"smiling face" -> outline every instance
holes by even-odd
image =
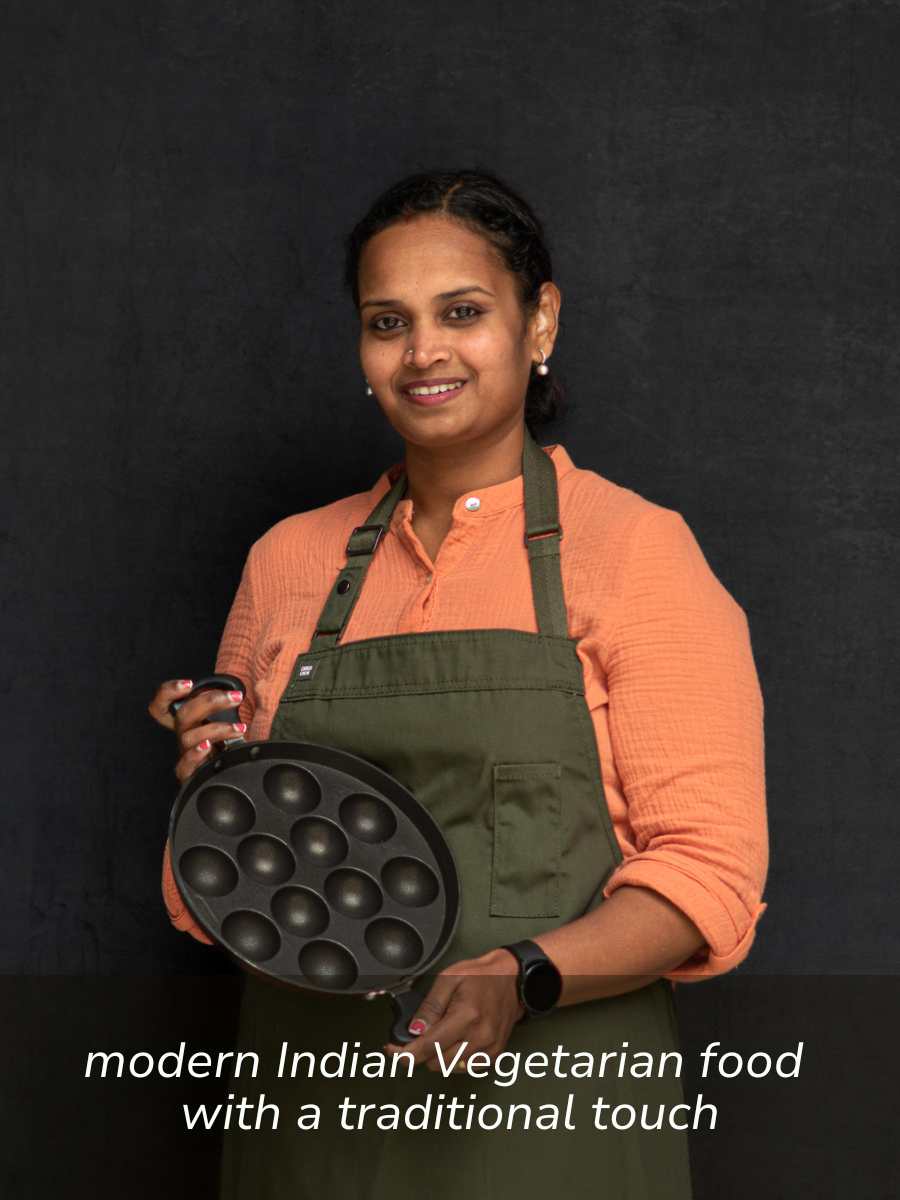
[[[533,362],[540,362],[539,349],[549,358],[555,335],[560,293],[551,282],[542,285],[541,304],[528,322],[519,301],[515,276],[503,265],[488,242],[451,218],[428,213],[399,221],[372,237],[361,251],[358,275],[360,306],[360,355],[363,372],[389,422],[406,441],[426,447],[503,435],[523,421],[525,397]],[[463,381],[465,386],[442,395],[415,397],[406,389],[434,381]]]

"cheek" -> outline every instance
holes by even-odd
[[[516,353],[514,344],[508,337],[486,328],[478,328],[470,331],[459,347],[462,360],[486,380],[496,375],[502,375],[516,367]]]
[[[386,347],[373,342],[363,342],[360,347],[360,359],[364,374],[371,380],[381,380],[392,373],[397,368],[397,355]]]

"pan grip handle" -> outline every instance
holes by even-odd
[[[202,692],[209,690],[222,690],[227,691],[238,690],[244,693],[245,689],[243,681],[236,676],[223,674],[218,675],[214,674],[196,681],[190,693],[180,699],[171,702],[168,709],[170,715],[174,715],[182,705]],[[207,719],[222,721],[234,724],[239,722],[240,718],[237,705],[217,711]],[[243,741],[242,737],[228,740]]]
[[[391,994],[391,1000],[394,1018],[391,1030],[390,1040],[393,1044],[402,1045],[411,1042],[416,1035],[409,1032],[408,1026],[423,999],[427,993],[427,985],[419,988],[412,988],[398,994]]]

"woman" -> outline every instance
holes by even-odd
[[[574,464],[563,445],[538,448],[530,429],[555,414],[559,390],[549,370],[561,304],[540,224],[528,206],[501,181],[484,173],[459,171],[409,176],[381,196],[348,238],[346,276],[360,320],[360,357],[367,388],[405,443],[405,456],[364,492],[280,521],[252,546],[224,633],[215,669],[246,680],[238,733],[335,745],[369,758],[400,779],[437,818],[460,866],[461,923],[410,1029],[417,1068],[411,1080],[267,1081],[263,1091],[288,1114],[313,1101],[329,1114],[317,1134],[301,1133],[290,1119],[275,1133],[227,1134],[221,1195],[392,1197],[421,1188],[432,1196],[545,1195],[551,1186],[570,1196],[689,1197],[686,1134],[667,1125],[655,1132],[595,1126],[592,1102],[669,1110],[683,1100],[679,1078],[642,1079],[623,1069],[587,1079],[524,1079],[511,1088],[467,1074],[466,1059],[477,1050],[586,1051],[677,1049],[671,983],[717,975],[743,961],[753,939],[767,866],[761,698],[744,613],[716,579],[681,516]],[[378,1050],[390,1021],[386,997],[369,1001],[277,987],[247,976],[239,1044],[275,1062],[281,1042],[322,1053],[347,1041]],[[333,1116],[341,1099],[405,1106],[429,1094],[482,1102],[576,1105],[576,1127],[553,1132],[338,1129]],[[206,692],[167,714],[190,680],[162,684],[149,711],[178,737],[177,777],[184,781],[234,729],[211,718],[235,697]],[[208,941],[184,910],[166,849],[163,892],[174,925]],[[298,687],[291,674],[298,658],[318,663],[313,691]],[[444,1076],[436,1043],[447,1061],[463,1046],[456,1073]],[[380,538],[357,527],[383,524]]]

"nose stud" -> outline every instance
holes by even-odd
[[[374,393],[372,388],[369,384],[367,379],[366,381],[365,394],[368,396],[372,396]],[[414,355],[414,348],[411,347],[405,352],[405,356]]]

